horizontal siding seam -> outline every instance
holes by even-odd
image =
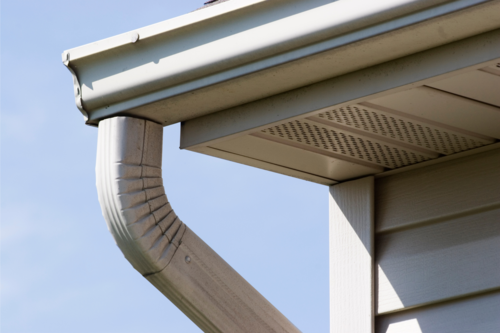
[[[376,228],[375,232],[377,236],[378,235],[383,235],[391,233],[413,229],[418,228],[437,223],[445,222],[451,220],[460,218],[493,210],[500,208],[500,201],[495,203],[474,208],[466,210],[456,213],[433,217],[428,219],[420,220],[407,224],[389,227],[380,230]],[[377,225],[377,221],[375,221],[375,225]]]
[[[484,295],[495,292],[500,291],[500,287],[494,287],[496,288],[491,288],[460,295],[441,299],[440,300],[428,302],[416,305],[393,310],[380,313],[376,310],[375,315],[377,317],[398,313],[419,308],[423,308],[433,306],[437,306],[449,303],[476,297]]]

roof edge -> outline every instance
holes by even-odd
[[[370,41],[381,36],[390,36],[393,32],[406,30],[405,36],[398,39],[420,40],[419,31],[430,21],[440,21],[442,17],[451,18],[452,25],[443,37],[437,33],[432,42],[428,42],[411,52],[417,52],[468,37],[468,33],[480,33],[498,28],[500,21],[490,19],[479,22],[473,32],[463,31],[464,27],[455,23],[464,19],[470,8],[495,7],[500,4],[500,0],[418,0],[392,0],[381,3],[362,0],[341,1],[317,0],[313,2],[261,1],[242,1],[240,5],[247,4],[246,9],[257,3],[267,3],[261,6],[253,6],[254,10],[195,26],[196,20],[183,20],[179,27],[191,27],[178,33],[134,44],[138,38],[142,41],[142,31],[132,36],[125,34],[119,35],[127,41],[120,50],[111,52],[109,47],[91,56],[74,58],[72,53],[65,53],[65,65],[74,72],[75,90],[79,92],[80,109],[88,115],[88,124],[96,124],[102,119],[118,115],[140,116],[167,125],[214,112],[327,79],[369,66],[374,66],[373,55],[363,60],[366,64],[361,64],[351,56],[352,63],[336,66],[338,56],[334,53],[339,49],[357,45],[352,51],[364,54],[371,51]],[[285,68],[286,73],[295,71],[290,65],[304,60],[303,68],[315,65],[314,56],[324,54],[331,62],[324,72],[316,68],[304,78],[298,78],[295,87],[286,81],[276,79],[268,93],[253,94],[252,82],[257,82],[256,75],[268,75]],[[228,87],[218,89],[217,84],[233,82],[246,79],[246,89],[240,95],[228,96],[232,103],[199,105],[197,93],[208,87],[210,96],[228,92]],[[229,13],[228,1],[204,10],[218,9],[212,16],[205,16],[205,21],[222,13]],[[396,51],[377,50],[385,55],[376,61],[382,62],[391,60],[391,54]],[[187,99],[180,104],[172,99]],[[362,49],[361,44],[368,44],[367,49]],[[244,94],[256,95],[251,97]]]
[[[143,40],[190,26],[194,24],[220,16],[228,13],[246,8],[270,0],[240,0],[236,1],[229,1],[218,4],[218,6],[211,6],[206,8],[202,11],[198,10],[167,20],[141,28],[107,38],[64,51],[62,57],[63,62],[68,61],[72,61],[100,53],[102,53],[118,47],[137,42],[139,40]]]

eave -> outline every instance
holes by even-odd
[[[500,71],[497,66],[500,62],[500,30],[492,31],[313,84],[191,120],[182,123],[181,144],[182,148],[326,185],[366,176],[402,171],[409,167],[422,166],[432,161],[439,161],[493,148],[500,138]],[[390,120],[391,124],[377,124],[377,117],[381,122]],[[387,149],[392,150],[393,157],[387,155]],[[362,117],[367,125],[362,126]],[[451,146],[448,138],[453,138]],[[336,139],[331,143],[329,137]]]
[[[373,304],[374,179],[500,147],[500,1],[461,0],[455,1],[425,0],[397,0],[378,2],[363,0],[337,1],[239,1],[233,0],[168,21],[65,52],[62,60],[73,74],[76,103],[90,125],[99,125],[97,184],[103,214],[119,247],[135,268],[206,332],[298,331],[291,323],[177,218],[164,192],[161,175],[162,127],[181,121],[181,148],[237,162],[325,185],[346,183],[330,187],[335,222],[331,239],[333,258],[332,267],[338,267],[336,260],[349,263],[336,280],[334,294],[359,301],[346,310],[344,302],[334,301],[332,321],[359,324],[358,315],[345,322],[345,313],[358,313],[363,308],[365,328],[372,329],[375,314]],[[356,281],[351,289],[346,289],[344,282]],[[363,227],[362,237],[354,231],[358,226]],[[359,252],[353,255],[352,247],[355,243]],[[346,234],[352,246],[345,246]]]
[[[102,119],[118,115],[125,115],[141,117],[166,125],[199,117],[382,63],[478,34],[500,27],[498,1],[465,0],[459,1],[427,0],[421,1],[398,0],[379,2],[369,2],[358,0],[330,2],[325,0],[309,1],[253,1],[229,1],[164,22],[63,52],[63,61],[74,74],[76,101],[88,124],[95,125]]]

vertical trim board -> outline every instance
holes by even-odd
[[[374,200],[374,177],[370,176],[330,187],[329,212],[330,225],[330,333],[339,332],[362,333],[373,332],[374,322],[374,281],[373,277],[374,235],[374,216],[373,212]]]

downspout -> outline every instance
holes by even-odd
[[[96,170],[98,195],[104,217],[116,243],[132,266],[149,281],[205,332],[300,332],[295,326],[177,217],[165,194],[162,177],[162,143],[163,127],[156,123],[142,119],[127,117],[116,117],[103,120],[99,123],[98,146]]]

